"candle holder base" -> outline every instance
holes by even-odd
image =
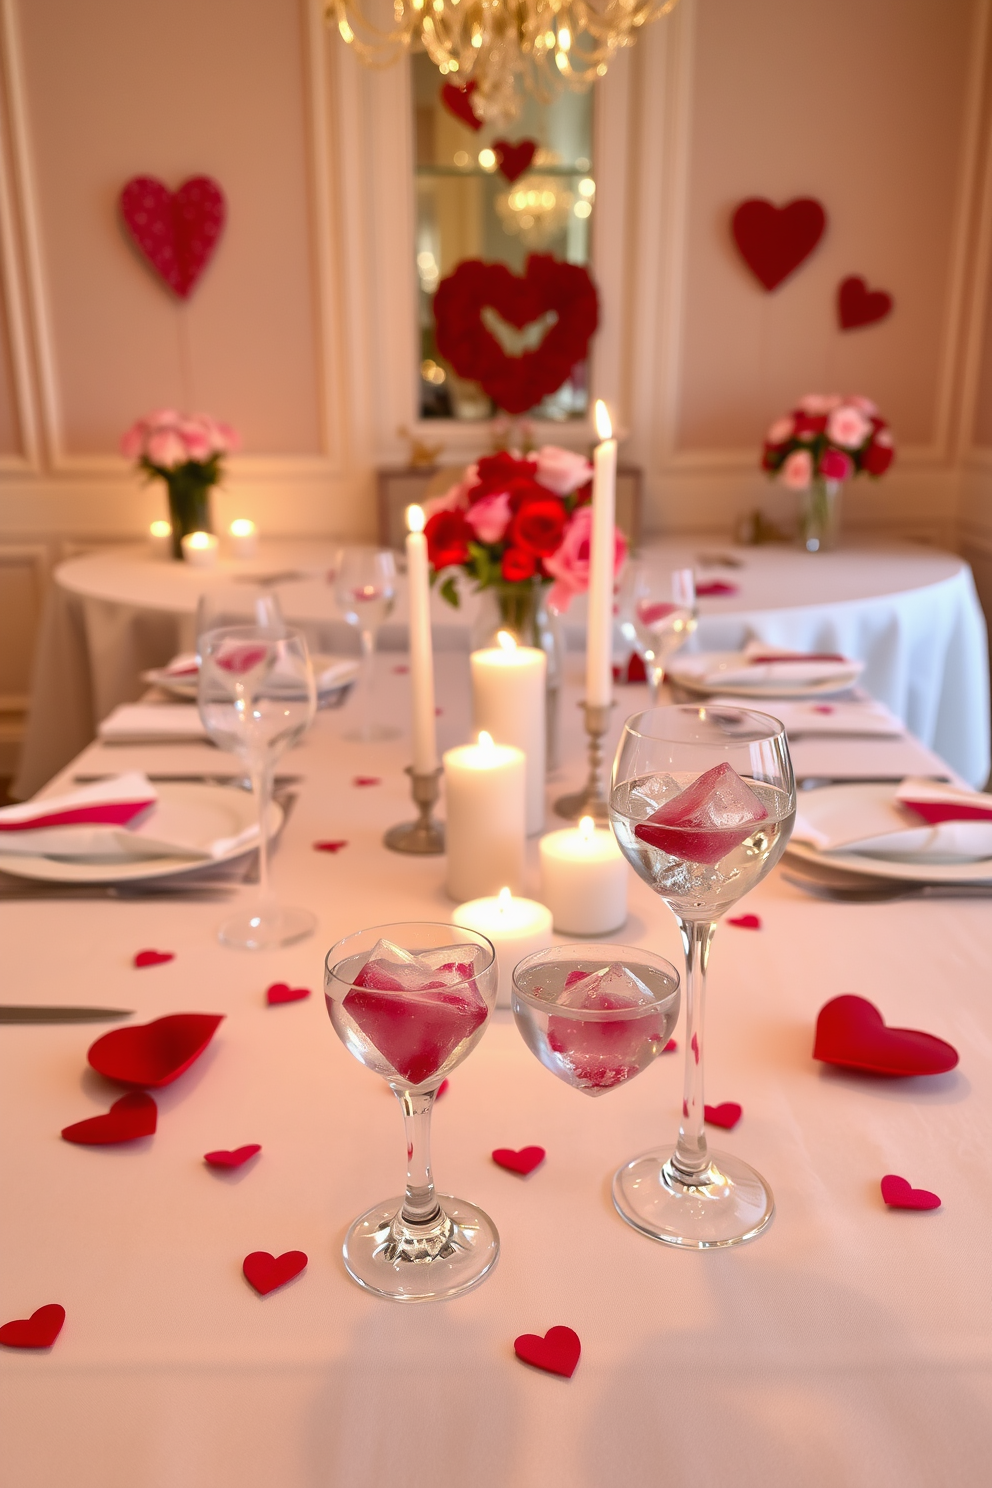
[[[406,767],[411,779],[411,793],[419,813],[417,821],[397,825],[387,831],[383,839],[384,845],[390,850],[407,854],[440,855],[445,852],[445,838],[444,825],[433,819],[432,810],[440,794],[441,767],[428,774],[417,774],[412,767]]]
[[[607,731],[613,704],[592,705],[582,701],[588,738],[589,772],[586,784],[582,790],[562,796],[554,802],[555,814],[567,820],[578,820],[585,816],[591,817],[597,825],[607,825],[609,821],[608,800],[602,783],[603,749],[602,741]]]

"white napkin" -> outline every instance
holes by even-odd
[[[788,686],[805,686],[838,678],[859,676],[864,664],[839,656],[821,655],[817,653],[800,653],[752,639],[744,648],[746,664],[738,668],[719,671],[718,676],[732,685],[780,684]]]
[[[960,789],[929,780],[912,777],[903,781],[891,794],[871,796],[861,792],[832,791],[811,793],[797,817],[791,840],[808,843],[823,853],[854,853],[877,858],[942,862],[977,861],[992,857],[992,796]],[[927,823],[904,804],[907,800],[930,801],[948,808],[988,812],[985,818]]]
[[[98,733],[101,740],[122,742],[127,741],[146,742],[150,741],[203,740],[209,738],[195,706],[183,703],[173,704],[126,704],[118,706],[99,726]]]
[[[789,736],[817,736],[902,737],[906,731],[900,720],[881,702],[867,698],[863,700],[841,700],[832,702],[771,700],[760,710],[769,713],[781,721]],[[713,706],[741,707],[740,697],[715,697],[710,701]]]

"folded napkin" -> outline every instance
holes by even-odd
[[[185,703],[171,704],[126,704],[118,706],[99,726],[98,733],[101,740],[122,742],[127,741],[144,742],[153,741],[200,740],[208,737],[196,707]]]
[[[768,712],[781,721],[789,736],[900,737],[906,733],[903,723],[882,703],[869,698],[827,702],[774,700],[762,706],[762,711]],[[713,697],[710,703],[715,706],[741,707],[740,697]]]
[[[316,686],[319,694],[339,688],[354,679],[359,669],[358,661],[351,658],[338,658],[315,654],[312,658],[314,667]],[[153,682],[164,681],[179,682],[196,685],[199,674],[199,656],[195,653],[182,653],[171,660],[166,667],[154,669],[144,674],[144,679]]]
[[[912,776],[890,793],[867,795],[863,792],[830,792],[804,803],[804,813],[797,815],[792,840],[807,843],[825,853],[853,853],[902,861],[961,862],[992,858],[992,796]]]
[[[863,664],[835,653],[805,653],[772,646],[760,641],[751,641],[744,648],[745,665],[720,672],[723,680],[734,685],[777,684],[788,686],[804,686],[848,676],[857,677],[863,669]]]

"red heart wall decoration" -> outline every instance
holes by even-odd
[[[767,291],[772,291],[792,273],[811,253],[823,234],[828,219],[821,202],[811,198],[797,198],[780,208],[764,198],[750,198],[741,203],[732,216],[732,231],[737,246],[746,263]]]
[[[62,1329],[65,1319],[65,1309],[59,1304],[48,1304],[35,1310],[29,1318],[13,1320],[0,1327],[0,1344],[17,1348],[46,1348],[52,1345]]]
[[[157,1126],[157,1107],[153,1098],[143,1092],[134,1092],[118,1099],[106,1113],[80,1121],[62,1129],[61,1135],[64,1140],[77,1145],[114,1145],[154,1134]]]
[[[472,107],[471,98],[478,86],[476,81],[473,79],[461,86],[449,82],[444,84],[440,90],[440,96],[443,104],[453,116],[475,131],[480,130],[483,121],[476,115]]]
[[[875,323],[884,319],[891,313],[894,305],[893,297],[888,292],[881,290],[869,290],[866,280],[859,276],[849,276],[842,281],[838,289],[838,317],[841,328],[847,330]]]
[[[182,299],[188,298],[214,253],[225,222],[226,206],[224,195],[217,182],[206,176],[189,177],[174,193],[155,177],[139,176],[126,182],[120,197],[121,212],[130,235],[142,254],[169,287]]]
[[[509,414],[523,413],[565,383],[573,367],[587,355],[589,341],[598,324],[598,294],[586,269],[556,260],[552,255],[530,254],[522,277],[515,275],[504,264],[465,260],[439,285],[434,302],[437,348],[460,376],[476,381]],[[491,307],[510,326],[521,329],[551,312],[556,317],[537,348],[517,356],[508,356],[481,318],[484,308]]]
[[[959,1055],[950,1044],[923,1031],[887,1027],[878,1009],[866,999],[852,995],[842,995],[825,1003],[818,1016],[813,1054],[814,1059],[871,1073],[894,1077],[928,1075],[947,1072],[957,1066]]]
[[[155,1088],[169,1084],[188,1069],[207,1047],[224,1016],[186,1013],[169,1015],[146,1024],[112,1030],[94,1042],[87,1054],[88,1063],[100,1074],[119,1083]]]
[[[881,1180],[880,1186],[883,1200],[887,1206],[918,1210],[932,1210],[941,1206],[941,1200],[936,1194],[926,1190],[913,1188],[905,1178],[897,1175],[886,1175]]]
[[[493,149],[496,155],[499,169],[506,180],[512,184],[530,167],[537,149],[537,142],[529,139],[523,139],[514,144],[507,140],[498,139],[493,141]]]
[[[304,1270],[308,1263],[308,1256],[302,1251],[290,1251],[276,1257],[266,1252],[253,1252],[243,1260],[243,1274],[259,1295],[265,1295],[287,1283]]]
[[[581,1345],[578,1335],[571,1329],[565,1326],[554,1326],[544,1336],[524,1334],[514,1340],[514,1349],[517,1357],[541,1370],[570,1378],[574,1372],[580,1357]]]

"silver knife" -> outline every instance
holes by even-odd
[[[133,1015],[133,1010],[81,1006],[21,1005],[0,1005],[0,1023],[17,1024],[48,1023],[67,1023],[107,1021],[119,1020]]]

